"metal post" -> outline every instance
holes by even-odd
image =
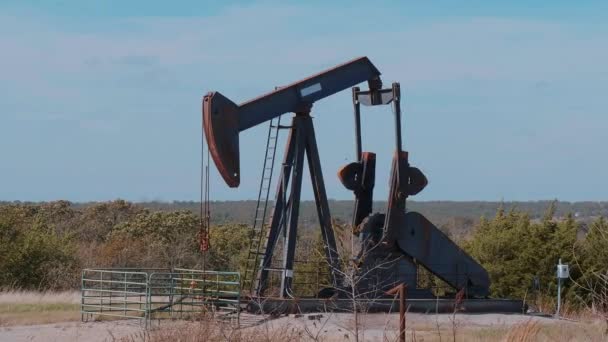
[[[149,277],[148,273],[146,273],[145,278],[145,296],[146,300],[144,306],[144,321],[145,329],[148,329],[149,322],[150,318],[151,304],[150,306],[151,298],[151,294]],[[140,296],[140,303],[141,301],[141,294]],[[140,306],[141,308],[141,303]]]
[[[400,84],[396,82],[392,84],[393,98],[393,106],[395,118],[395,133],[396,148],[397,152],[402,151],[402,144],[401,123],[401,119],[400,96]]]
[[[104,281],[103,277],[104,273],[103,271],[100,272],[100,276],[99,289],[102,291],[99,291],[100,309],[100,310],[103,315],[103,303],[104,305],[103,297],[104,289],[105,291],[104,285]],[[110,294],[111,296],[111,291]]]
[[[558,319],[560,314],[561,298],[561,278],[558,278],[558,294],[557,305],[556,316]]]
[[[81,322],[84,322],[85,313],[85,298],[86,294],[85,283],[85,276],[86,270],[81,271]],[[87,322],[88,320],[88,313],[87,315]]]
[[[400,301],[400,340],[401,342],[405,342],[406,338],[406,309],[405,305],[406,289],[406,285],[401,283],[399,291]]]
[[[169,270],[169,317],[173,317],[173,298],[174,300],[173,294],[174,280],[173,282],[174,274],[175,270]]]
[[[558,270],[557,274],[558,282],[557,305],[556,316],[558,319],[560,314],[561,300],[561,275],[559,271],[559,267],[561,267],[562,262],[560,257],[558,264]]]
[[[123,313],[126,317],[127,307],[127,292],[128,288],[127,283],[127,274],[125,271],[124,278],[124,296],[123,309]]]
[[[362,152],[361,123],[360,120],[360,103],[358,99],[358,93],[360,89],[359,87],[352,87],[353,104],[354,108],[355,126],[355,131],[356,153],[356,160],[359,161],[361,160]]]
[[[180,278],[178,283],[179,289],[179,299],[180,297],[179,304],[179,311],[180,319],[183,318],[183,302],[182,298],[184,298],[184,292],[183,279],[184,275],[180,274]]]
[[[387,295],[392,296],[399,295],[399,339],[401,342],[405,342],[406,332],[406,304],[407,286],[404,282],[385,292]]]

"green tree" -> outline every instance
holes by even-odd
[[[196,261],[196,237],[199,227],[199,220],[192,212],[186,211],[162,212],[150,212],[146,210],[138,214],[131,220],[118,224],[112,229],[105,247],[106,251],[116,251],[121,252],[114,255],[106,252],[105,256],[111,259],[103,262],[111,266],[130,267],[183,267],[192,266]]]
[[[575,250],[574,261],[575,269],[580,275],[576,281],[573,290],[573,294],[582,304],[591,305],[597,305],[598,300],[603,301],[607,300],[608,286],[605,275],[608,275],[608,223],[604,218],[600,217],[590,225],[588,233]]]
[[[76,232],[79,236],[79,240],[83,242],[90,242],[103,243],[108,237],[115,226],[135,219],[138,214],[142,214],[146,211],[141,207],[132,203],[122,200],[113,201],[98,203],[85,207],[81,210],[74,228]]]
[[[59,235],[46,227],[37,225],[25,230],[19,230],[5,224],[0,224],[0,267],[0,286],[24,289],[64,289],[75,285],[75,281],[79,270],[79,265],[74,255],[75,248],[72,237],[68,235]]]
[[[476,228],[471,239],[464,244],[465,249],[488,271],[491,281],[491,295],[499,297],[524,297],[529,289],[533,279],[537,277],[540,281],[544,293],[552,295],[556,289],[555,268],[559,258],[564,262],[572,262],[578,226],[571,215],[560,221],[553,218],[555,208],[552,204],[547,210],[542,220],[538,223],[532,222],[526,213],[512,210],[507,213],[501,208],[492,220],[482,219]],[[572,275],[577,276],[576,271]]]
[[[241,224],[226,224],[211,227],[209,232],[210,236],[210,249],[208,253],[207,265],[205,266],[209,269],[233,271],[239,271],[244,275],[250,242],[252,238],[252,231],[249,226]]]

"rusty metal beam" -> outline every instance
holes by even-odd
[[[218,92],[211,92],[204,96],[202,105],[204,132],[213,159],[220,173],[227,184],[231,187],[238,187],[240,183],[239,138],[239,132],[255,126],[287,112],[305,112],[309,111],[313,103],[324,98],[365,81],[375,86],[381,85],[380,73],[367,57],[361,57],[314,75],[238,105]]]

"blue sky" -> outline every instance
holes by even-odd
[[[476,1],[446,2],[328,2],[78,1],[42,1],[30,2],[2,0],[0,10],[0,200],[41,200],[64,199],[82,201],[122,198],[133,200],[196,200],[199,196],[200,139],[200,98],[208,91],[217,89],[237,103],[357,56],[367,55],[382,72],[385,83],[402,82],[404,143],[412,163],[425,171],[431,183],[415,200],[608,200],[608,161],[606,157],[608,118],[608,2],[536,1],[535,6],[523,1],[501,2]],[[315,123],[329,198],[352,199],[352,194],[340,186],[335,175],[338,168],[353,159],[352,109],[348,90],[314,105]],[[213,169],[211,194],[215,200],[250,199],[257,195],[266,125],[241,133],[241,188],[229,189]],[[376,199],[385,199],[393,144],[392,117],[388,107],[364,112],[364,149],[378,153]],[[302,197],[313,198],[307,182]]]

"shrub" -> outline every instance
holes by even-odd
[[[27,289],[64,289],[73,286],[79,271],[78,263],[75,257],[75,247],[70,236],[66,234],[61,235],[40,226],[34,226],[30,229],[19,230],[7,225],[3,224],[0,227],[0,255],[4,256],[0,260],[0,286]]]

